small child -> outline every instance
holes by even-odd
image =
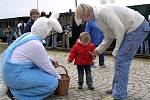
[[[90,90],[94,90],[93,83],[93,81],[91,71],[91,65],[93,61],[93,57],[91,53],[95,48],[94,44],[90,43],[90,37],[88,33],[86,32],[82,32],[80,35],[78,40],[77,40],[75,45],[73,46],[71,51],[69,55],[68,62],[71,63],[75,58],[74,64],[77,65],[78,75],[78,89],[82,89],[82,88],[84,81],[84,71],[85,69],[86,77],[86,83],[88,87]]]

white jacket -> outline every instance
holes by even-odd
[[[104,4],[102,5],[94,8],[94,14],[96,19],[97,25],[97,26],[101,28],[101,29],[104,33],[105,38],[101,44],[96,48],[99,52],[100,55],[103,51],[107,49],[114,39],[116,39],[116,45],[114,50],[113,53],[114,57],[117,53],[117,52],[121,45],[125,35],[126,34],[131,32],[138,28],[143,22],[145,18],[139,13],[138,12],[124,6],[112,4]]]

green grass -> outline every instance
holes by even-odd
[[[4,43],[0,42],[0,53],[4,52],[7,47],[8,47],[6,43]]]

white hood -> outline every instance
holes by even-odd
[[[45,39],[52,29],[57,32],[61,33],[62,32],[62,28],[60,24],[57,19],[59,16],[59,14],[56,14],[58,15],[54,17],[54,16],[53,14],[50,18],[42,17],[37,19],[34,23],[31,28],[31,33],[35,33],[40,35],[42,38],[43,39]]]

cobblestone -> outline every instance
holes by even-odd
[[[105,63],[107,67],[108,68],[92,68],[93,81],[94,83],[95,90],[92,91],[88,89],[85,83],[84,82],[83,90],[78,90],[77,87],[77,73],[76,66],[72,64],[74,63],[68,64],[67,61],[68,53],[59,51],[48,51],[48,54],[53,57],[57,58],[57,59],[61,65],[65,66],[68,71],[69,76],[71,76],[70,87],[67,96],[61,96],[59,97],[54,95],[45,100],[105,100],[104,98],[110,95],[105,94],[105,91],[112,88],[111,87],[114,73],[114,60],[112,56],[106,56],[105,59]],[[150,60],[148,59],[143,59],[135,58],[132,63],[130,71],[128,88],[129,94],[129,100],[150,100]],[[2,100],[10,100],[5,96]],[[96,58],[96,62],[98,63],[98,58]],[[63,69],[62,71],[61,69],[61,73],[64,73]],[[59,67],[58,70],[60,71]]]

